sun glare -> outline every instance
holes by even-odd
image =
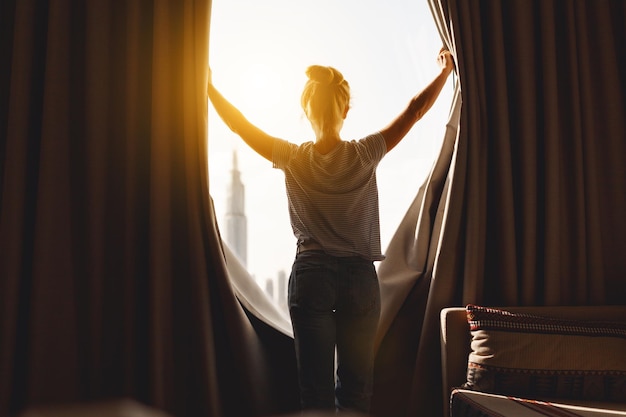
[[[256,115],[262,115],[270,117],[277,117],[271,110],[276,108],[279,104],[283,94],[282,90],[283,84],[275,69],[262,62],[257,62],[244,69],[241,75],[241,82],[239,83],[240,93],[243,100],[241,104],[247,107]]]
[[[289,0],[214,0],[211,27],[210,63],[215,85],[252,122],[269,134],[296,143],[314,139],[310,126],[303,115],[299,100],[306,79],[305,70],[311,64],[330,65],[340,70],[350,83],[352,95],[351,109],[342,131],[343,140],[357,139],[382,128],[405,107],[409,100],[432,79],[438,70],[435,58],[442,44],[426,2],[395,0],[388,2],[365,0],[319,0],[312,3]],[[248,269],[261,286],[282,272],[288,275],[295,252],[295,241],[290,226],[282,172],[271,168],[271,164],[252,151],[221,122],[209,106],[209,165],[210,191],[214,201],[219,223],[225,218],[226,195],[231,173],[233,149],[237,150],[239,167],[245,188],[248,246]],[[397,148],[382,160],[378,171],[383,251],[426,176],[439,150],[450,106],[452,88],[442,94],[427,116],[418,123]]]
[[[244,89],[252,95],[259,96],[257,95],[265,96],[270,94],[272,86],[280,86],[278,76],[266,65],[262,63],[256,63],[247,68],[244,74]]]

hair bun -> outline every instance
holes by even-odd
[[[318,82],[323,85],[340,84],[344,80],[343,76],[339,71],[332,67],[326,66],[316,65],[312,65],[307,68],[306,73],[307,77],[311,80]]]

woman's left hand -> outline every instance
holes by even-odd
[[[437,59],[438,63],[442,70],[446,70],[450,72],[454,69],[454,60],[450,51],[446,47],[442,47],[438,55]]]
[[[208,87],[212,85],[212,72],[210,67],[208,68],[207,85],[207,93],[208,91]]]

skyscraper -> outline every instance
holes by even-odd
[[[233,164],[231,172],[231,180],[228,188],[227,197],[227,205],[225,217],[226,231],[225,239],[228,245],[238,257],[243,266],[247,267],[247,220],[245,214],[245,187],[241,180],[241,174],[238,168],[237,152],[233,150]]]

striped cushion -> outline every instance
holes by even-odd
[[[472,337],[465,388],[491,393],[541,398],[570,398],[587,400],[624,402],[626,398],[626,322],[608,322],[569,320],[514,313],[502,310],[472,305],[467,305],[467,315]]]

